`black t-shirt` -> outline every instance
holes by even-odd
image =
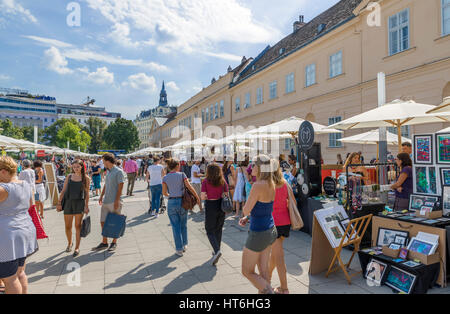
[[[94,177],[95,176],[100,176],[100,173],[96,173],[100,168],[100,166],[92,166],[91,169]]]

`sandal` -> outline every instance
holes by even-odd
[[[72,249],[73,245],[74,244],[72,244],[68,246],[65,251],[66,253],[70,253]]]
[[[275,294],[289,294],[289,290],[288,289],[284,289],[280,287],[277,287],[274,291]]]
[[[78,249],[79,250],[75,250],[73,254],[74,259],[75,258],[79,256],[80,254],[80,250]]]

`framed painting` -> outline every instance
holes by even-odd
[[[412,211],[414,211],[421,210],[422,206],[424,206],[426,202],[431,202],[435,203],[439,201],[439,197],[435,196],[429,196],[421,195],[411,194],[410,199],[410,206],[409,210]]]
[[[439,164],[445,164],[450,165],[450,133],[444,133],[440,134],[436,134],[436,152],[437,156],[436,156],[438,165]]]
[[[413,169],[413,177],[414,193],[421,194],[427,194],[438,195],[440,194],[440,190],[437,183],[437,174],[436,167],[432,166],[431,167],[423,166],[414,166]]]
[[[413,290],[417,277],[414,275],[394,266],[391,266],[386,279],[385,284],[388,286],[401,293],[410,294]]]
[[[450,214],[450,186],[443,186],[442,190],[443,190],[442,198],[443,210],[443,214],[446,215]]]
[[[433,163],[433,136],[431,135],[415,135],[414,138],[414,163],[417,164],[423,164],[432,165]]]
[[[450,186],[450,167],[446,168],[440,168],[440,173],[441,185],[444,186]]]

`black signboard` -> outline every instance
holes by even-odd
[[[313,146],[315,138],[314,130],[313,126],[310,122],[306,121],[301,124],[298,135],[299,147],[299,148],[302,152],[306,152],[310,150]]]
[[[335,196],[337,191],[337,180],[331,177],[326,177],[323,182],[323,188],[325,192],[328,196]]]

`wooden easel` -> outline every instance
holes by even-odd
[[[345,232],[348,237],[343,237],[340,244],[338,248],[335,248],[335,254],[331,262],[327,272],[326,277],[328,277],[331,273],[336,272],[340,267],[343,271],[349,284],[351,284],[351,278],[362,273],[362,271],[349,275],[348,270],[357,252],[359,251],[361,242],[364,236],[373,215],[371,213],[370,215],[355,219],[351,220]],[[344,248],[351,245],[355,246],[351,257],[348,263],[345,265],[341,258],[341,253]],[[338,265],[335,266],[336,261],[338,261]]]
[[[349,284],[351,284],[351,277],[361,273],[361,272],[354,274],[350,276],[347,271],[354,257],[359,250],[361,242],[371,220],[373,215],[370,215],[352,220],[350,222],[345,232],[348,236],[342,238],[339,247],[333,248],[318,221],[314,214],[313,221],[313,231],[312,236],[311,259],[309,271],[310,275],[317,275],[327,270],[326,278],[332,273],[340,269],[343,270]],[[350,261],[346,264],[343,263],[341,256],[342,249],[350,245],[354,245],[354,250]],[[337,261],[339,265],[335,267],[336,261]]]

